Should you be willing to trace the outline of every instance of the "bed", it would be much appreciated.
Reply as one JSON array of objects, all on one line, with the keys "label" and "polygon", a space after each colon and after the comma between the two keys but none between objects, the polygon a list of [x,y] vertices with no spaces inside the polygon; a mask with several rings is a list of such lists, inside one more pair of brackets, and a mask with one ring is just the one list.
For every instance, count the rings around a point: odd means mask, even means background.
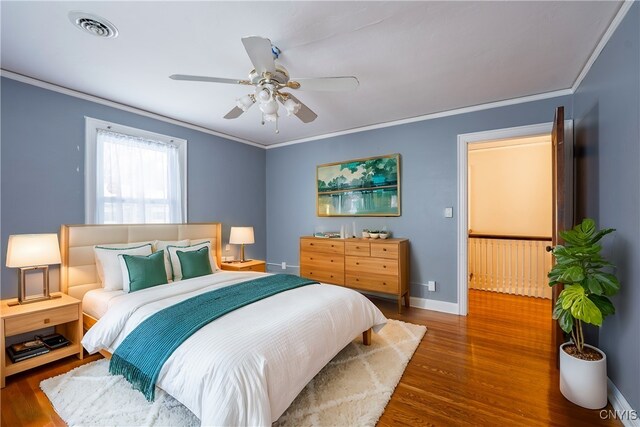
[{"label": "bed", "polygon": [[[203,425],[268,425],[278,419],[308,382],[343,348],[362,332],[364,341],[370,338],[371,328],[375,333],[385,325],[386,319],[372,303],[359,293],[342,287],[322,284],[313,284],[277,294],[231,312],[206,325],[180,345],[163,366],[156,385],[178,400],[199,417]],[[180,281],[127,294],[122,291],[104,291],[98,282],[91,248],[97,244],[135,242],[156,239],[172,240],[209,238],[215,251],[216,261],[220,262],[221,228],[219,222],[206,224],[146,225],[63,226],[61,232],[62,254],[61,286],[63,291],[83,301],[85,336],[82,343],[89,352],[99,351],[108,357],[138,324],[158,311],[196,295],[264,276],[266,273],[220,271],[213,274]]]}]

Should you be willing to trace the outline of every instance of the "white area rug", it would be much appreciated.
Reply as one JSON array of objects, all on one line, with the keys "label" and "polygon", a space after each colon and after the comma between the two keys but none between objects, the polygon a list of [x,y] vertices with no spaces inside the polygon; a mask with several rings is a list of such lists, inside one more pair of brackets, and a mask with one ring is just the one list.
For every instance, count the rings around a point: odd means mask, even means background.
[{"label": "white area rug", "polygon": [[[373,426],[382,414],[411,357],[415,351],[426,331],[426,327],[393,320],[387,324],[379,334],[372,334],[372,346],[363,346],[361,338],[357,338],[338,354],[305,388],[274,426],[329,426],[344,425]],[[79,367],[65,374],[42,381],[40,386],[61,418],[70,426],[196,426],[200,424],[198,419],[184,406],[160,389],[156,389],[155,402],[149,402],[121,376],[113,376],[108,373],[108,361],[103,359]]]}]

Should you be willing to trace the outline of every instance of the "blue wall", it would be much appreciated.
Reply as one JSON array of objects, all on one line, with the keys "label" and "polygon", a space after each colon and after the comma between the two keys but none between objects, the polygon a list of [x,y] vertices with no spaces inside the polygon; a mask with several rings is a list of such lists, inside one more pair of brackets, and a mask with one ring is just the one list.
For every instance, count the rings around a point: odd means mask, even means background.
[{"label": "blue wall", "polygon": [[577,189],[577,218],[591,217],[597,220],[600,227],[612,227],[617,229],[613,236],[607,237],[604,242],[605,255],[617,266],[617,274],[621,283],[621,291],[614,299],[617,312],[605,320],[599,334],[599,347],[606,352],[608,360],[608,374],[633,408],[640,411],[640,37],[640,4],[636,3],[632,7],[576,91],[573,100],[577,172],[580,184]]},{"label": "blue wall", "polygon": [[[5,268],[6,245],[9,234],[58,232],[60,225],[84,223],[84,116],[100,119],[188,140],[188,222],[220,221],[224,224],[223,239],[228,241],[229,225],[251,225],[255,227],[256,244],[247,246],[247,257],[264,259],[266,254],[265,193],[265,150],[193,130],[22,83],[6,78],[1,78],[1,108],[2,112],[1,145],[1,253],[2,269],[1,298],[17,297],[17,275],[15,270]],[[57,267],[51,271],[51,287],[58,289]]]},{"label": "blue wall", "polygon": [[[267,222],[268,234],[267,253],[269,262],[299,265],[298,240],[300,236],[312,234],[317,226],[338,231],[342,224],[351,225],[354,218],[320,218],[315,215],[315,165],[356,158],[395,153],[401,153],[401,182],[402,216],[393,218],[355,218],[358,229],[387,227],[396,236],[410,238],[411,295],[450,302],[457,302],[457,163],[457,135],[466,133],[549,122],[553,120],[555,106],[564,105],[566,118],[572,117],[570,96],[562,97],[362,132],[311,142],[267,150]],[[415,283],[425,283],[429,280],[436,280],[437,292],[426,292],[425,288]],[[454,207],[454,218],[444,218],[444,207]]]}]

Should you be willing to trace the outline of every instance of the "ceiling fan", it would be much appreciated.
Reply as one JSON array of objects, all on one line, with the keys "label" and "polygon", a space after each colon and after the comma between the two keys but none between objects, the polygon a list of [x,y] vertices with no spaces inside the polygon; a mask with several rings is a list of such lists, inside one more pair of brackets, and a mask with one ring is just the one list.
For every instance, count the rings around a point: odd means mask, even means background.
[{"label": "ceiling fan", "polygon": [[276,122],[276,133],[279,133],[278,126],[278,102],[282,104],[288,116],[293,114],[306,124],[317,119],[317,114],[290,93],[282,90],[319,91],[347,91],[356,89],[359,85],[358,78],[351,76],[338,77],[304,78],[291,80],[286,69],[274,61],[280,56],[280,51],[277,47],[272,45],[269,39],[257,36],[243,37],[242,42],[254,68],[249,74],[248,79],[235,79],[201,76],[174,74],[168,77],[174,80],[194,81],[233,84],[255,86],[255,91],[236,99],[236,106],[223,117],[227,119],[235,119],[248,110],[254,103],[258,102],[262,115],[262,125],[266,122]]}]

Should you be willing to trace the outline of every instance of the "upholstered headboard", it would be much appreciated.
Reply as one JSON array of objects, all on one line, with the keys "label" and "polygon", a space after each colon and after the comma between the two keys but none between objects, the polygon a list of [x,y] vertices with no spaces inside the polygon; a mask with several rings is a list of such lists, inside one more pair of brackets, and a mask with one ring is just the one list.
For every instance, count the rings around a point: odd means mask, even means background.
[{"label": "upholstered headboard", "polygon": [[60,283],[61,291],[81,300],[86,292],[100,287],[95,262],[93,246],[103,244],[128,243],[158,240],[210,239],[212,248],[215,252],[215,257],[219,266],[221,259],[221,223],[193,223],[189,224],[153,224],[119,225],[62,225],[60,234],[62,262],[60,272]]}]

